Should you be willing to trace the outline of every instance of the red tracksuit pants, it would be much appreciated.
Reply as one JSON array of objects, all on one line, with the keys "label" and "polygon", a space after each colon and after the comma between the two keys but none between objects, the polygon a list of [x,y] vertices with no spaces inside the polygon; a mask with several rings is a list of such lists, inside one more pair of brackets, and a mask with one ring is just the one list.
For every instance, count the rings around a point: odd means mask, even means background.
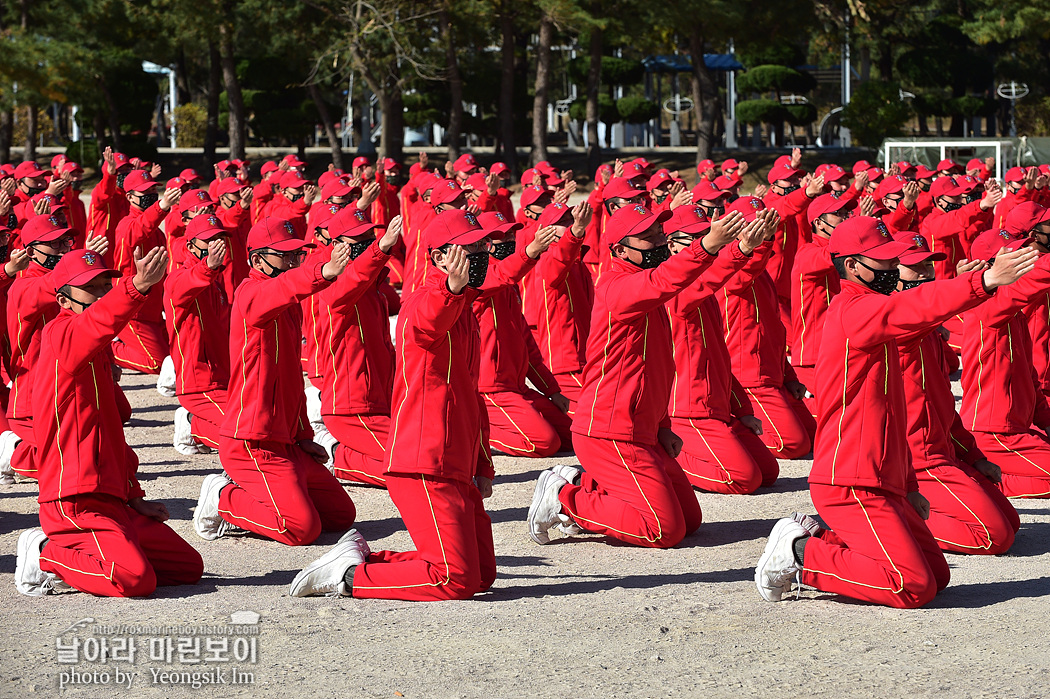
[{"label": "red tracksuit pants", "polygon": [[562,450],[567,451],[572,450],[571,419],[539,392],[529,390],[525,393],[509,392],[482,393],[489,418],[490,431],[489,436],[491,446],[508,455],[533,458],[546,458]]},{"label": "red tracksuit pants", "polygon": [[1019,516],[1007,498],[992,482],[971,466],[960,463],[956,465],[945,465],[916,471],[920,492],[930,503],[930,518],[925,522],[942,550],[957,553],[996,555],[1004,553],[1009,549],[1020,526]]},{"label": "red tracksuit pants", "polygon": [[416,547],[415,551],[401,553],[389,551],[375,552],[353,572],[353,597],[426,601],[466,599],[491,587],[497,573],[490,517],[486,513],[480,492],[474,484],[425,475],[387,474],[386,483],[391,499],[397,508]]},{"label": "red tracksuit pants", "polygon": [[9,418],[9,428],[22,440],[14,449],[11,460],[11,467],[19,475],[26,478],[38,479],[38,466],[36,460],[36,448],[33,418]]},{"label": "red tracksuit pants", "polygon": [[763,427],[763,434],[759,437],[775,456],[782,459],[798,459],[812,450],[812,441],[816,431],[816,422],[805,404],[791,396],[784,387],[745,387],[746,392],[751,401],[755,417],[761,420]]},{"label": "red tracksuit pants", "polygon": [[773,485],[779,474],[779,465],[762,440],[735,418],[729,423],[716,419],[695,419],[671,417],[672,429],[684,442],[683,449],[677,460],[692,485],[704,491],[727,494],[751,494],[759,487]]},{"label": "red tracksuit pants", "polygon": [[924,521],[905,497],[874,489],[810,484],[810,494],[817,511],[830,528],[806,543],[801,582],[821,590],[895,608],[915,608],[923,606],[948,584],[950,577],[949,567],[937,543]]},{"label": "red tracksuit pants", "polygon": [[375,415],[359,414],[350,416],[332,415],[323,416],[324,424],[339,443],[335,453],[334,474],[338,479],[353,481],[386,488],[385,458],[390,429],[390,417],[386,415]]},{"label": "red tracksuit pants", "polygon": [[228,397],[226,389],[217,389],[206,392],[181,394],[178,397],[179,404],[191,414],[191,434],[197,442],[214,449],[218,449],[220,438],[219,434],[224,418],[224,412]]},{"label": "red tracksuit pants", "polygon": [[[7,415],[9,403],[10,390],[5,383],[0,383],[0,432],[6,431],[11,429],[8,420]],[[0,371],[0,375],[6,375],[6,371]],[[6,381],[10,379],[0,379]]]},{"label": "red tracksuit pants", "polygon": [[792,366],[798,381],[806,387],[808,392],[803,401],[807,411],[815,422],[817,415],[815,388],[816,381],[815,376],[815,367],[811,365],[809,366]]},{"label": "red tracksuit pants", "polygon": [[1031,429],[1029,432],[1020,434],[1007,434],[980,432],[972,432],[977,444],[987,459],[1000,467],[1002,476],[999,488],[1008,497],[1041,498],[1050,498],[1050,442],[1044,434]]},{"label": "red tracksuit pants", "polygon": [[159,374],[162,362],[169,353],[169,344],[164,324],[133,319],[117,336],[111,345],[115,362],[118,366],[148,374]]},{"label": "red tracksuit pants", "polygon": [[311,544],[323,530],[349,530],[355,521],[356,509],[350,497],[329,471],[296,445],[278,443],[241,440],[222,437],[219,443],[220,460],[225,471],[235,484],[221,489],[219,510],[222,517],[234,525],[287,545]]},{"label": "red tracksuit pants", "polygon": [[574,433],[576,453],[585,471],[579,486],[571,484],[562,488],[558,496],[565,512],[587,531],[604,534],[633,545],[656,548],[670,548],[698,529],[702,521],[701,509],[688,479],[678,462],[667,454],[661,446],[594,438]]},{"label": "red tracksuit pants", "polygon": [[42,529],[49,539],[40,556],[41,570],[53,573],[78,590],[99,596],[120,597],[138,597],[150,595],[156,587],[197,583],[203,574],[203,562],[199,553],[167,525],[138,513],[118,498],[107,495],[84,494],[40,504],[39,516]]}]

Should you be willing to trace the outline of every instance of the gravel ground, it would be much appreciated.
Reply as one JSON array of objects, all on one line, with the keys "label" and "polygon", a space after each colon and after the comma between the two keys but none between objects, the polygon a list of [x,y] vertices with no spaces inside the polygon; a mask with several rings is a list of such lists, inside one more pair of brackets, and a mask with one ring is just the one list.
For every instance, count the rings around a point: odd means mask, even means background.
[{"label": "gravel ground", "polygon": [[[874,696],[1044,697],[1050,692],[1050,637],[1044,628],[1050,605],[1050,520],[1045,503],[1017,500],[1023,525],[1011,554],[992,558],[948,555],[953,577],[950,587],[925,609],[900,612],[813,592],[779,604],[763,603],[753,585],[753,569],[774,520],[796,509],[812,511],[805,482],[809,461],[782,462],[782,480],[752,497],[698,494],[706,523],[678,547],[667,551],[635,549],[591,535],[538,547],[527,538],[524,522],[537,473],[558,460],[531,461],[497,456],[498,479],[490,504],[500,576],[491,590],[470,601],[426,604],[333,598],[293,599],[286,592],[295,572],[327,550],[340,534],[326,533],[313,545],[294,549],[250,536],[204,542],[192,532],[191,518],[203,476],[219,468],[217,456],[180,457],[170,445],[175,401],[156,394],[153,378],[127,373],[123,381],[136,413],[126,432],[142,461],[140,476],[149,497],[167,503],[174,528],[202,553],[207,572],[196,587],[162,588],[147,600],[98,599],[81,593],[31,599],[17,594],[12,583],[17,535],[37,523],[34,483],[0,487],[0,603],[8,611],[0,622],[0,695],[57,694],[72,696],[201,696],[277,696],[292,690],[309,696],[420,697],[542,696],[551,697],[745,696],[771,692],[813,697]],[[149,635],[139,636],[136,662],[60,664],[56,642],[128,636],[107,630],[67,629],[81,618],[105,625],[211,625],[228,623],[232,613],[248,610],[259,613],[256,662],[193,665],[150,660]],[[348,486],[359,512],[359,529],[375,548],[407,549],[412,544],[384,490]],[[153,671],[203,672],[217,668],[227,684],[212,689],[166,684]],[[232,667],[253,673],[251,684],[230,684]],[[131,689],[115,686],[117,671],[136,674]],[[107,684],[75,684],[74,670]]]}]

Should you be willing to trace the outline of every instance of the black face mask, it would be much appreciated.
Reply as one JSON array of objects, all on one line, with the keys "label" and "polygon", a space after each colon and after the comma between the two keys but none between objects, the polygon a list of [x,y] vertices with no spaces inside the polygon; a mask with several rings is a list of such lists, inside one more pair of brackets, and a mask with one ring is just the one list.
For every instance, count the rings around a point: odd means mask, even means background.
[{"label": "black face mask", "polygon": [[126,176],[130,173],[125,172],[125,173],[116,175],[116,181],[118,189],[123,189]]},{"label": "black face mask", "polygon": [[351,243],[350,245],[349,254],[352,260],[357,258],[371,246],[375,239],[374,238],[369,240]]},{"label": "black face mask", "polygon": [[920,280],[901,280],[901,284],[902,290],[908,290],[919,286],[923,284],[934,280],[932,279],[924,279]]},{"label": "black face mask", "polygon": [[5,262],[7,261],[8,257],[9,244],[5,244],[0,247],[0,261]]},{"label": "black face mask", "polygon": [[801,188],[801,183],[794,183],[787,186],[780,188],[783,190],[781,196],[785,196]]},{"label": "black face mask", "polygon": [[874,269],[865,264],[858,259],[856,263],[873,273],[873,279],[869,281],[860,280],[865,286],[874,291],[881,294],[888,295],[897,289],[898,284],[900,281],[900,272],[898,268],[887,270],[880,270]]},{"label": "black face mask", "polygon": [[284,272],[286,270],[282,270],[275,267],[263,256],[261,259],[265,263],[268,268],[269,266],[269,271],[264,271],[262,272],[271,278],[275,278]]},{"label": "black face mask", "polygon": [[977,193],[972,193],[965,196],[965,203],[968,204],[978,200],[981,198],[981,195]]},{"label": "black face mask", "polygon": [[963,204],[961,203],[946,203],[942,205],[943,212],[951,212],[962,208]]},{"label": "black face mask", "polygon": [[7,224],[6,224],[9,229],[14,230],[17,228],[18,220],[16,215],[13,212],[8,214],[7,219]]},{"label": "black face mask", "polygon": [[290,195],[285,195],[288,200],[292,202],[295,202],[304,197],[304,193],[300,193],[296,194]]},{"label": "black face mask", "polygon": [[159,200],[159,194],[153,192],[139,194],[139,197],[136,206],[145,211]]},{"label": "black face mask", "polygon": [[660,204],[670,195],[666,193],[664,194],[654,194],[653,199],[655,203]]},{"label": "black face mask", "polygon": [[32,246],[33,251],[42,255],[44,258],[42,262],[37,260],[38,264],[50,270],[54,269],[62,256],[48,253],[46,253]]},{"label": "black face mask", "polygon": [[516,240],[511,240],[509,241],[500,241],[493,243],[490,253],[493,257],[499,260],[505,259],[514,253],[516,249]]},{"label": "black face mask", "polygon": [[623,246],[641,253],[641,263],[635,263],[629,259],[629,262],[642,269],[651,269],[656,267],[670,258],[671,254],[667,244],[655,247],[647,250],[643,250],[621,243]]},{"label": "black face mask", "polygon": [[27,192],[28,196],[32,197],[37,195],[45,191],[46,187],[34,187],[27,185],[24,185]]},{"label": "black face mask", "polygon": [[489,259],[489,254],[483,251],[468,254],[467,258],[469,262],[468,285],[473,288],[480,288],[486,279]]}]

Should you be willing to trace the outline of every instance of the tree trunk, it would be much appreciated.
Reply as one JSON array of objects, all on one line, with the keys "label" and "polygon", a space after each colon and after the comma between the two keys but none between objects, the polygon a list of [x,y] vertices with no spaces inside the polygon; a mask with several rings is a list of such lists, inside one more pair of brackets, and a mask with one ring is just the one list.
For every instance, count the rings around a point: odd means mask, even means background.
[{"label": "tree trunk", "polygon": [[598,134],[599,124],[599,101],[601,62],[603,42],[602,30],[595,26],[591,31],[589,46],[589,52],[590,58],[587,83],[586,122],[588,148],[587,153],[588,173],[595,173],[601,163],[601,151]]},{"label": "tree trunk", "polygon": [[341,148],[341,140],[336,130],[327,106],[324,102],[318,86],[314,83],[309,83],[307,87],[310,96],[314,103],[324,127],[331,148],[333,165],[338,169],[343,169],[343,154]]},{"label": "tree trunk", "polygon": [[26,140],[24,145],[23,160],[30,161],[35,160],[36,155],[38,124],[38,113],[36,107],[32,105],[26,105],[27,121],[27,131]]},{"label": "tree trunk", "polygon": [[244,159],[245,155],[246,127],[246,117],[244,104],[238,79],[236,75],[236,67],[233,53],[232,38],[233,28],[223,22],[220,26],[220,51],[222,70],[227,94],[229,109],[229,159]]},{"label": "tree trunk", "polygon": [[222,76],[221,57],[217,44],[213,41],[209,41],[208,45],[209,55],[209,76],[207,98],[207,115],[204,142],[204,160],[209,171],[216,162],[216,149],[219,131],[220,94],[222,87]]},{"label": "tree trunk", "polygon": [[110,129],[113,148],[118,151],[123,150],[123,142],[120,130],[120,122],[119,111],[116,103],[103,77],[99,76],[98,81],[100,89],[107,107],[108,124]]},{"label": "tree trunk", "polygon": [[386,157],[392,158],[399,163],[403,160],[404,125],[402,91],[396,83],[387,85],[381,92],[376,92],[382,110],[381,135],[379,154],[377,162]]},{"label": "tree trunk", "polygon": [[105,132],[105,119],[101,110],[97,110],[94,115],[93,120],[93,127],[100,156],[102,152],[109,143],[107,142]]},{"label": "tree trunk", "polygon": [[11,150],[13,135],[13,109],[5,109],[0,114],[0,163],[9,163],[11,158]]},{"label": "tree trunk", "polygon": [[459,68],[454,34],[451,17],[450,2],[446,0],[439,14],[439,21],[445,50],[447,77],[449,86],[450,114],[446,134],[449,161],[454,161],[459,155],[463,116],[463,79]]},{"label": "tree trunk", "polygon": [[718,108],[716,84],[704,61],[705,42],[700,27],[696,26],[691,30],[689,41],[693,67],[692,86],[692,95],[697,121],[697,162],[710,158],[714,143],[714,127]]},{"label": "tree trunk", "polygon": [[503,149],[503,159],[511,172],[516,172],[517,158],[515,132],[514,93],[515,65],[515,50],[514,17],[511,10],[512,5],[510,0],[503,0],[500,17],[502,41],[501,54],[501,78],[499,110],[501,140]]},{"label": "tree trunk", "polygon": [[554,24],[549,14],[545,13],[540,20],[539,35],[539,40],[537,48],[537,65],[534,92],[532,135],[532,149],[531,160],[532,164],[542,161],[548,160],[547,149],[547,118],[549,83],[550,79],[551,47],[553,39]]}]

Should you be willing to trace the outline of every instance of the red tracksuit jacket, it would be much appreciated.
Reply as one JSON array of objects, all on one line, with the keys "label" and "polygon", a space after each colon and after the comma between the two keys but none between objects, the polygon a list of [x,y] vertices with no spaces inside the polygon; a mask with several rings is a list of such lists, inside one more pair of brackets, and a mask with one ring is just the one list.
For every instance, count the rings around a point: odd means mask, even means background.
[{"label": "red tracksuit jacket", "polygon": [[[116,269],[129,278],[135,274],[134,250],[139,247],[143,256],[158,245],[167,249],[165,237],[160,229],[160,225],[165,215],[158,202],[152,205],[144,211],[132,208],[128,214],[117,226],[114,260]],[[158,323],[162,323],[163,298],[160,292],[148,296],[147,300],[136,317],[139,320]]]},{"label": "red tracksuit jacket", "polygon": [[786,332],[780,317],[776,286],[765,268],[774,247],[766,242],[756,249],[740,274],[729,281],[718,294],[725,328],[725,341],[732,360],[732,372],[743,387],[782,386],[786,378],[794,381],[794,373],[786,361]]},{"label": "red tracksuit jacket", "polygon": [[1023,186],[1015,193],[1004,192],[1004,196],[996,206],[994,210],[993,222],[995,227],[1000,228],[1004,228],[1006,218],[1010,212],[1014,208],[1019,204],[1031,201],[1038,201],[1039,190],[1031,189]]},{"label": "red tracksuit jacket", "polygon": [[1035,298],[1024,310],[1033,347],[1032,352],[1032,361],[1037,377],[1039,389],[1046,394],[1050,392],[1050,291],[1044,290],[1037,294]]},{"label": "red tracksuit jacket", "polygon": [[778,211],[782,219],[780,226],[773,240],[773,252],[768,262],[767,272],[775,284],[779,298],[791,299],[792,271],[795,257],[800,244],[809,238],[807,232],[798,225],[800,216],[812,201],[803,187],[784,196],[778,195],[770,191],[763,200],[767,207]]},{"label": "red tracksuit jacket", "polygon": [[67,220],[70,227],[74,228],[76,232],[75,243],[75,249],[83,248],[86,242],[86,233],[88,229],[87,213],[85,205],[81,198],[82,190],[70,187],[63,191],[63,201],[67,207]]},{"label": "red tracksuit jacket", "polygon": [[138,461],[126,442],[116,400],[117,385],[112,379],[110,342],[139,311],[147,297],[136,291],[130,276],[117,281],[111,291],[80,314],[65,310],[43,328],[37,368],[34,373],[35,386],[33,403],[34,425],[39,467],[39,502],[43,503],[84,493],[109,495],[125,501],[145,495],[135,476]]},{"label": "red tracksuit jacket", "polygon": [[969,255],[969,241],[964,239],[966,230],[974,226],[990,227],[992,212],[981,212],[978,202],[972,202],[959,209],[946,213],[935,207],[921,222],[919,232],[923,234],[930,243],[932,251],[946,253],[947,259],[943,261],[934,261],[937,279],[943,280],[954,277],[957,263]]},{"label": "red tracksuit jacket", "polygon": [[591,437],[656,445],[658,428],[669,426],[668,410],[675,366],[672,354],[670,326],[664,304],[697,280],[716,258],[705,251],[697,239],[685,250],[653,269],[643,270],[618,258],[611,258],[608,271],[603,274],[596,287],[581,393],[572,425],[573,432]]},{"label": "red tracksuit jacket", "polygon": [[954,279],[932,282],[894,296],[881,295],[860,284],[843,280],[840,294],[833,299],[827,316],[821,348],[816,365],[818,422],[810,484],[881,489],[901,496],[918,489],[907,440],[907,419],[903,380],[897,344],[916,335],[925,336],[940,322],[989,298],[978,271]]},{"label": "red tracksuit jacket", "polygon": [[230,306],[224,282],[224,268],[213,270],[207,265],[206,260],[188,256],[185,265],[168,275],[164,282],[163,302],[172,358],[176,370],[178,394],[200,393],[228,387],[230,378]]},{"label": "red tracksuit jacket", "polygon": [[963,388],[962,411],[964,426],[971,431],[1017,434],[1028,432],[1033,424],[1040,426],[1050,425],[1050,408],[1045,397],[1037,387],[1038,380],[1032,364],[1032,343],[1023,309],[1034,296],[1050,288],[1050,256],[1042,256],[1033,270],[1011,285],[999,290],[993,300],[974,309],[964,315],[962,384]]},{"label": "red tracksuit jacket", "polygon": [[732,277],[740,274],[750,258],[740,251],[735,242],[712,265],[698,281],[667,302],[666,306],[670,321],[675,374],[668,413],[672,418],[711,418],[728,422],[731,416],[752,415],[753,409],[745,392],[731,372],[731,360],[725,342],[721,316],[715,293]]},{"label": "red tracksuit jacket", "polygon": [[306,412],[300,353],[302,338],[302,313],[300,301],[332,284],[321,275],[325,262],[317,261],[284,272],[273,279],[254,269],[237,290],[232,309],[229,346],[231,375],[226,416],[220,433],[223,437],[291,444],[313,436]]},{"label": "red tracksuit jacket", "polygon": [[832,299],[840,290],[840,278],[832,263],[828,247],[828,240],[815,235],[811,241],[799,247],[794,264],[791,297],[793,332],[791,358],[794,366],[814,366],[820,346],[826,314]]},{"label": "red tracksuit jacket", "polygon": [[12,383],[12,391],[8,407],[8,417],[14,419],[33,417],[33,406],[34,380],[32,370],[37,363],[39,357],[42,327],[59,315],[60,310],[49,277],[50,271],[34,261],[11,284],[8,294],[7,330],[11,348],[10,368]]},{"label": "red tracksuit jacket", "polygon": [[128,215],[131,207],[123,192],[117,188],[116,175],[110,175],[106,167],[101,167],[101,180],[92,191],[89,214],[88,215],[88,237],[106,236],[110,245],[110,254],[106,257],[112,257],[115,251],[116,231],[118,223]]},{"label": "red tracksuit jacket", "polygon": [[324,378],[321,393],[323,415],[389,414],[394,377],[395,358],[388,319],[389,303],[378,287],[386,275],[385,266],[390,258],[374,242],[350,264],[345,272],[328,288],[317,295],[319,336],[323,348],[319,355],[319,372]]},{"label": "red tracksuit jacket", "polygon": [[526,378],[530,379],[538,390],[547,397],[560,391],[557,381],[543,362],[542,356],[524,318],[517,284],[537,263],[525,253],[525,247],[519,247],[513,255],[501,261],[491,261],[485,284],[471,306],[478,321],[481,346],[481,361],[479,370],[478,389],[481,393],[508,391],[523,393],[527,390]]},{"label": "red tracksuit jacket", "polygon": [[251,224],[253,225],[266,215],[265,212],[274,196],[273,185],[268,181],[263,181],[253,187],[252,204],[251,202],[250,213]]},{"label": "red tracksuit jacket", "polygon": [[582,371],[586,362],[586,349],[593,298],[593,285],[588,271],[582,261],[581,254],[584,238],[578,238],[567,232],[537,260],[535,268],[524,278],[523,311],[547,367],[555,374],[577,373]]},{"label": "red tracksuit jacket", "polygon": [[290,222],[297,237],[305,240],[307,232],[307,220],[306,216],[309,208],[304,197],[300,197],[297,201],[293,202],[286,198],[282,192],[274,193],[274,195],[262,216],[284,219]]},{"label": "red tracksuit jacket", "polygon": [[433,476],[468,483],[475,475],[493,479],[494,473],[483,434],[487,432],[487,413],[477,386],[480,367],[480,338],[476,319],[470,307],[479,292],[467,286],[458,296],[449,292],[446,282],[448,276],[436,268],[431,270],[426,285],[405,298],[396,329],[397,362],[392,403],[390,440],[387,446],[387,473]]},{"label": "red tracksuit jacket", "polygon": [[[961,459],[970,464],[983,457],[972,436],[963,427],[955,406],[955,400],[948,376],[944,370],[945,343],[937,331],[917,337],[911,337],[898,343],[907,413],[907,439],[914,469],[919,471],[941,466],[955,466]],[[957,451],[955,440],[962,440],[962,449]]]}]

